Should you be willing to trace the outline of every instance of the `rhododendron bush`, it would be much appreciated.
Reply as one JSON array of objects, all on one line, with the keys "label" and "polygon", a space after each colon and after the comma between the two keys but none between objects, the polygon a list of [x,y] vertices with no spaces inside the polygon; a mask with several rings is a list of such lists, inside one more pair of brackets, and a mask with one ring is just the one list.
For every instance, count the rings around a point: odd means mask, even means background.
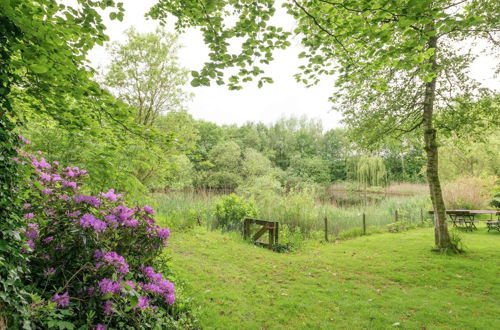
[{"label": "rhododendron bush", "polygon": [[175,322],[171,306],[176,302],[175,286],[164,275],[154,269],[154,262],[167,243],[170,231],[155,224],[154,209],[149,206],[130,208],[123,203],[123,196],[112,190],[93,196],[84,194],[81,189],[88,175],[86,171],[75,167],[64,167],[57,162],[49,163],[40,155],[21,154],[15,161],[33,170],[24,207],[26,226],[26,242],[25,251],[29,256],[30,277],[29,281],[34,293],[31,306],[32,319],[35,325],[43,327],[75,325],[91,328],[150,328],[169,318]]}]

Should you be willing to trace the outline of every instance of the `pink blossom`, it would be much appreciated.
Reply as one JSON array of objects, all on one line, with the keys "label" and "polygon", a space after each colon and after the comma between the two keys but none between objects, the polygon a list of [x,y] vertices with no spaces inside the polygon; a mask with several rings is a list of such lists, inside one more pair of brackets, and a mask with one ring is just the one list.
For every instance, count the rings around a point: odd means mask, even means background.
[{"label": "pink blossom", "polygon": [[53,296],[52,301],[57,303],[57,307],[61,308],[62,307],[66,307],[69,305],[70,299],[69,294],[68,292],[64,292],[66,293],[60,295],[56,293],[56,294]]},{"label": "pink blossom", "polygon": [[106,230],[107,225],[105,222],[95,218],[93,215],[89,214],[84,214],[80,220],[80,225],[85,228],[88,227],[93,227],[93,228],[96,232],[100,232]]},{"label": "pink blossom", "polygon": [[103,310],[105,315],[111,315],[112,313],[112,309],[113,305],[111,301],[110,300],[106,300],[103,305]]},{"label": "pink blossom", "polygon": [[140,298],[139,296],[139,301],[137,305],[133,308],[136,309],[144,309],[148,307],[149,307],[149,299],[147,297],[141,296]]},{"label": "pink blossom", "polygon": [[21,141],[26,144],[30,144],[31,142],[31,141],[27,139],[20,135],[18,136]]},{"label": "pink blossom", "polygon": [[49,268],[46,270],[45,270],[43,274],[46,276],[49,276],[54,274],[56,270],[54,269],[56,268],[51,268],[53,267]]},{"label": "pink blossom", "polygon": [[154,210],[151,206],[147,205],[146,204],[143,208],[144,211],[149,214],[152,215],[154,214]]},{"label": "pink blossom", "polygon": [[50,243],[54,238],[53,236],[49,236],[43,239],[44,243]]},{"label": "pink blossom", "polygon": [[62,184],[65,187],[70,187],[74,189],[77,189],[77,183],[73,181],[63,181]]},{"label": "pink blossom", "polygon": [[113,202],[118,201],[116,200],[123,195],[120,194],[115,194],[115,193],[114,189],[109,189],[107,193],[101,193],[99,194],[100,196],[105,198]]},{"label": "pink blossom", "polygon": [[103,295],[107,295],[105,294],[112,293],[116,294],[120,293],[121,289],[122,288],[120,284],[116,282],[113,282],[111,279],[105,278],[101,280],[100,280],[98,284],[99,285],[99,289],[102,294]]}]

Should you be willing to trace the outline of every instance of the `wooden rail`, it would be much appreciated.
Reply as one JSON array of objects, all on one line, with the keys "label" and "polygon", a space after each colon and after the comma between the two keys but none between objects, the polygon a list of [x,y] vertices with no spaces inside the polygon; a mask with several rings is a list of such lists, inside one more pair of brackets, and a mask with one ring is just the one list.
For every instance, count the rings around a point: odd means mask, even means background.
[{"label": "wooden rail", "polygon": [[[265,220],[260,220],[256,219],[246,218],[244,220],[243,235],[244,239],[249,239],[251,235],[250,228],[251,224],[254,224],[262,226],[252,237],[252,241],[256,244],[267,248],[272,249],[274,245],[278,243],[279,223]],[[257,241],[260,237],[264,235],[267,231],[269,235],[268,243],[262,243]]]}]

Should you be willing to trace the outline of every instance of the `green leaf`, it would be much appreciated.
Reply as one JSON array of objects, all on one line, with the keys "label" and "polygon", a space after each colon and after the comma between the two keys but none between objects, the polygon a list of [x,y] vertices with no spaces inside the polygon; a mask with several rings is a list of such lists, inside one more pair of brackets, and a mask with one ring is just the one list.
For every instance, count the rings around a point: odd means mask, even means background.
[{"label": "green leaf", "polygon": [[137,306],[139,302],[139,301],[138,297],[134,295],[130,297],[130,307],[133,308]]},{"label": "green leaf", "polygon": [[41,74],[45,73],[49,70],[50,66],[47,64],[32,64],[31,63],[30,68],[34,73]]}]

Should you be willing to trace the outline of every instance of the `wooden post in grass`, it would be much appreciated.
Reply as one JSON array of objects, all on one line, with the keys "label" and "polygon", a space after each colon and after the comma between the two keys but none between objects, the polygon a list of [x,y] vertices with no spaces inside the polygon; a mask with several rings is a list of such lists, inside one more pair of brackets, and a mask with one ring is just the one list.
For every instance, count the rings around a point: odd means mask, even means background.
[{"label": "wooden post in grass", "polygon": [[324,225],[325,237],[325,241],[327,242],[329,241],[328,236],[328,221],[327,217],[324,217]]},{"label": "wooden post in grass", "polygon": [[420,210],[420,215],[421,221],[423,224],[424,220],[423,210],[421,207]]},{"label": "wooden post in grass", "polygon": [[278,244],[279,234],[279,222],[275,222],[275,229],[274,233],[275,237],[274,238],[274,244]]},{"label": "wooden post in grass", "polygon": [[396,209],[395,214],[395,222],[398,222],[398,212]]},{"label": "wooden post in grass", "polygon": [[366,216],[364,212],[362,215],[362,221],[363,231],[363,235],[366,235]]}]

